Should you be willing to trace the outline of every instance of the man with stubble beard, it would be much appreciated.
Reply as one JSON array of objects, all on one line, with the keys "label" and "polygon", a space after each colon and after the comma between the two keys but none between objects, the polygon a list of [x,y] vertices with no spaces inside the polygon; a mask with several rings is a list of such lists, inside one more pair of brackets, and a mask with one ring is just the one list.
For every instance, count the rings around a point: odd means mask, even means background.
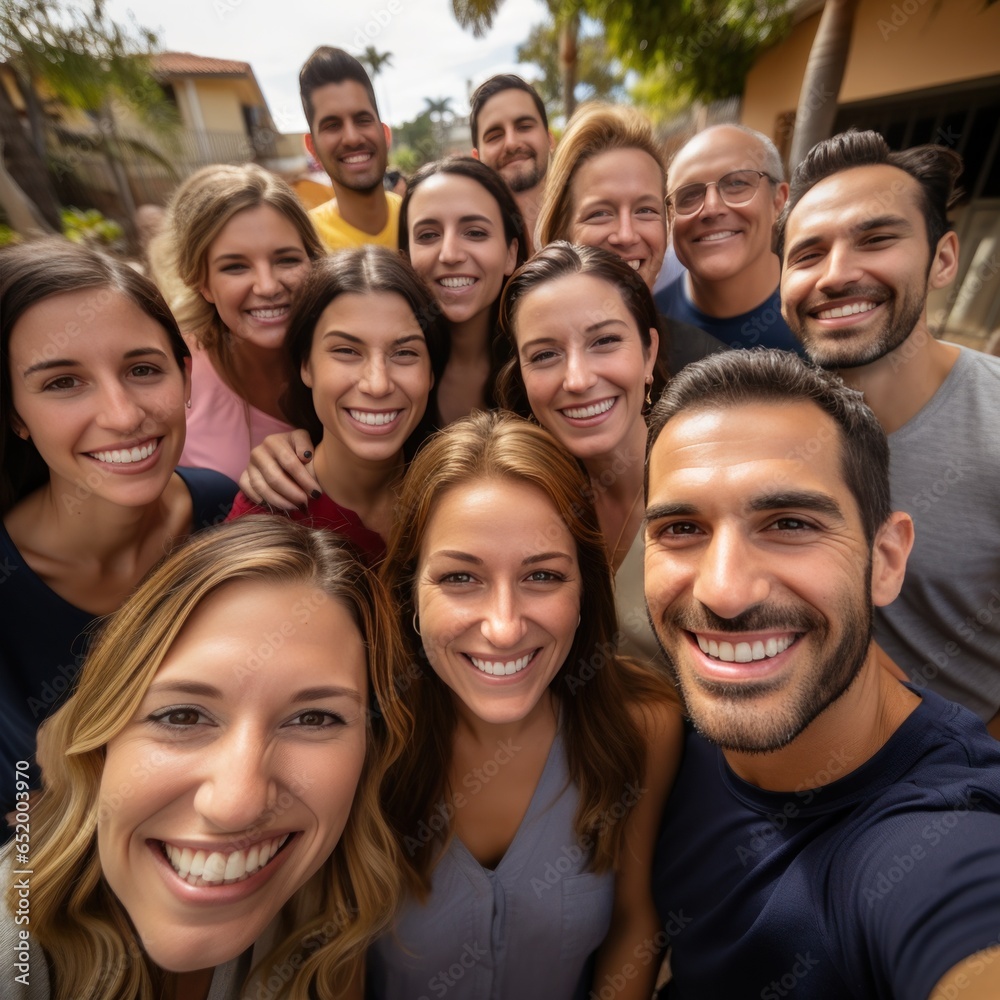
[{"label": "man with stubble beard", "polygon": [[364,68],[358,60],[341,49],[323,46],[315,50],[300,70],[300,95],[310,131],[306,138],[307,149],[321,164],[331,179],[335,197],[312,210],[310,216],[319,236],[329,250],[359,246],[370,242],[398,249],[398,225],[401,197],[385,190],[383,183],[391,134],[388,126],[380,121],[373,86]]},{"label": "man with stubble beard", "polygon": [[861,391],[889,437],[892,504],[912,515],[917,535],[899,599],[876,612],[876,639],[907,672],[915,685],[928,687],[976,712],[1000,739],[1000,500],[1000,358],[935,339],[927,325],[928,291],[945,287],[955,278],[959,256],[958,241],[946,215],[963,162],[947,147],[928,145],[893,153],[878,133],[849,131],[816,145],[793,175],[789,200],[775,228],[775,248],[782,260],[781,295],[784,317],[815,363],[838,372],[847,384]]},{"label": "man with stubble beard", "polygon": [[791,996],[822,1000],[995,1000],[1000,992],[1000,747],[972,712],[933,693],[904,685],[884,664],[872,639],[873,610],[896,599],[914,534],[910,516],[890,506],[886,435],[858,392],[787,351],[725,351],[684,367],[669,383],[651,413],[648,448],[644,586],[650,620],[679,689],[687,719],[680,769],[664,812],[653,865],[653,895],[663,928],[655,943],[673,947],[667,1000],[774,1000]]},{"label": "man with stubble beard", "polygon": [[548,128],[546,111],[540,96],[529,84],[514,74],[502,74],[490,78],[478,87],[471,97],[472,155],[499,172],[511,188],[522,216],[531,254],[534,230],[542,197],[550,153],[554,147],[554,139]]}]

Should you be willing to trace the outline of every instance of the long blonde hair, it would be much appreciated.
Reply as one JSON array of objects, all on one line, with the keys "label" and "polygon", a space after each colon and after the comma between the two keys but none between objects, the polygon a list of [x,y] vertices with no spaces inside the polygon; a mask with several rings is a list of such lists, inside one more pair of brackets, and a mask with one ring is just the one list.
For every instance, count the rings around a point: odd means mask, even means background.
[{"label": "long blonde hair", "polygon": [[537,246],[542,247],[554,240],[568,240],[572,210],[572,184],[576,171],[587,160],[606,151],[621,149],[637,149],[648,154],[660,169],[665,196],[666,175],[661,152],[656,142],[649,120],[633,107],[588,102],[580,107],[570,120],[550,162],[546,184],[536,226]]},{"label": "long blonde hair", "polygon": [[203,297],[200,291],[208,277],[208,250],[225,225],[240,211],[264,205],[270,206],[285,216],[298,232],[308,257],[315,262],[326,253],[303,207],[290,187],[280,178],[255,164],[208,166],[194,173],[181,184],[171,199],[164,231],[154,243],[154,256],[180,283],[170,304],[182,330],[207,352],[216,370],[239,392],[239,386],[234,384],[234,365],[229,335],[214,306]]},{"label": "long blonde hair", "polygon": [[[269,972],[297,956],[296,971],[281,995],[301,1000],[312,996],[334,1000],[360,970],[365,948],[390,920],[399,889],[399,853],[379,806],[379,787],[386,769],[405,748],[412,719],[402,702],[389,696],[391,679],[386,665],[402,655],[395,615],[377,578],[352,557],[332,533],[267,516],[244,518],[197,535],[169,556],[109,621],[87,657],[75,695],[43,726],[38,741],[44,789],[32,808],[32,931],[50,959],[56,1000],[154,1000],[165,975],[146,957],[126,911],[103,878],[97,847],[100,786],[107,745],[133,716],[175,638],[201,601],[219,586],[237,580],[309,584],[341,602],[349,610],[366,644],[373,697],[368,722],[368,751],[347,825],[334,853],[284,907],[281,924],[284,937],[254,973],[267,981]],[[6,897],[12,912],[17,902],[13,887]]]}]

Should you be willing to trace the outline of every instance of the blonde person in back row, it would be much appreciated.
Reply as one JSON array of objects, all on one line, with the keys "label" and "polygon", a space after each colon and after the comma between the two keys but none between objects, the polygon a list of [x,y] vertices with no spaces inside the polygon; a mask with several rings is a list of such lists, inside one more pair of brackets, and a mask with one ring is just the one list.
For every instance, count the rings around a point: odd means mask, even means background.
[{"label": "blonde person in back row", "polygon": [[[409,721],[399,701],[389,697],[387,664],[399,658],[398,628],[380,583],[327,532],[268,517],[254,517],[204,533],[171,555],[107,624],[83,669],[77,692],[41,731],[43,791],[30,802],[30,837],[0,854],[6,897],[0,908],[0,968],[5,996],[22,1000],[232,1000],[254,997],[336,1000],[358,976],[365,945],[391,915],[398,879],[396,849],[377,802],[381,773],[406,745]],[[31,888],[28,921],[17,876]]]},{"label": "blonde person in back row", "polygon": [[[651,292],[667,249],[666,169],[649,120],[634,108],[600,103],[582,104],[570,120],[550,163],[549,175],[537,222],[536,245],[539,249],[553,241],[564,240],[577,245],[599,247],[612,252],[637,272]],[[668,373],[675,374],[683,365],[725,348],[720,341],[690,324],[665,319],[658,357]]]},{"label": "blonde person in back row", "polygon": [[269,434],[290,430],[280,400],[288,380],[284,347],[293,298],[324,250],[300,202],[284,181],[253,163],[239,166],[220,165],[203,168],[185,181],[171,200],[166,230],[157,240],[154,256],[163,263],[157,270],[173,277],[182,289],[170,304],[193,351],[192,395],[183,464],[216,469],[236,480],[245,467],[251,450]]}]

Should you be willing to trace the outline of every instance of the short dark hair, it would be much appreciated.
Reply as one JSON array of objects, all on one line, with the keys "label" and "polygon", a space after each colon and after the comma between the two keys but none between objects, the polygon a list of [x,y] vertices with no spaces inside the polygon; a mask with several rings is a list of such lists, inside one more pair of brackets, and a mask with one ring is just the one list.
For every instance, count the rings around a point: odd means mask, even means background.
[{"label": "short dark hair", "polygon": [[530,95],[534,102],[544,129],[548,130],[548,121],[544,103],[534,87],[515,74],[500,74],[492,77],[482,83],[474,92],[470,100],[471,111],[470,118],[470,127],[473,147],[478,149],[478,123],[480,112],[487,101],[497,94],[510,89],[520,90]]},{"label": "short dark hair", "polygon": [[357,82],[365,89],[376,117],[379,117],[377,103],[372,83],[364,67],[357,58],[341,49],[329,46],[320,46],[314,51],[301,68],[299,76],[300,95],[305,116],[311,133],[313,129],[314,108],[311,95],[317,88],[332,83],[339,83],[349,80]]},{"label": "short dark hair", "polygon": [[387,247],[367,244],[359,247],[340,250],[316,262],[309,275],[295,297],[285,341],[285,352],[290,366],[290,380],[282,400],[282,409],[296,426],[306,429],[317,442],[324,431],[314,407],[312,392],[302,381],[300,369],[309,356],[320,317],[330,303],[343,294],[397,294],[406,301],[424,334],[434,379],[425,414],[404,445],[404,453],[408,459],[438,425],[436,388],[440,383],[449,356],[449,339],[440,311],[426,286],[406,259]]},{"label": "short dark hair", "polygon": [[[666,334],[650,291],[643,278],[616,254],[602,248],[574,245],[558,239],[545,246],[511,276],[506,285],[500,303],[499,332],[510,344],[511,357],[500,373],[497,391],[500,405],[527,418],[531,414],[516,348],[516,313],[524,297],[538,287],[568,275],[581,274],[601,279],[613,287],[636,323],[642,344],[647,350],[651,345],[650,329],[656,329],[661,340]],[[658,373],[654,368],[654,395],[662,388],[665,379],[656,380]]]},{"label": "short dark hair", "polygon": [[[646,454],[645,489],[648,498],[649,482],[649,456],[662,429],[671,418],[682,413],[733,407],[756,403],[783,403],[812,402],[833,419],[839,429],[843,480],[857,503],[867,542],[872,545],[878,530],[892,513],[889,484],[889,450],[887,435],[859,392],[847,387],[838,376],[783,350],[756,348],[716,353],[684,367],[667,386],[650,415]],[[825,446],[818,440],[802,451],[806,459]]]},{"label": "short dark hair", "polygon": [[883,165],[893,166],[906,172],[918,183],[921,193],[921,204],[932,259],[940,239],[953,227],[946,214],[957,199],[956,181],[964,169],[961,155],[945,146],[929,144],[893,153],[882,135],[876,132],[851,129],[818,143],[795,169],[791,178],[789,198],[775,225],[772,249],[782,259],[788,218],[801,198],[819,182],[837,173],[857,167]]},{"label": "short dark hair", "polygon": [[[84,309],[89,310],[101,304],[101,293],[114,293],[128,300],[164,329],[177,364],[183,369],[190,351],[166,302],[153,282],[122,261],[89,247],[72,243],[60,237],[50,237],[26,243],[10,244],[0,250],[0,369],[0,514],[5,513],[17,502],[46,481],[49,470],[31,440],[23,440],[14,432],[15,412],[13,407],[9,347],[14,327],[28,309],[51,296],[90,289],[95,290],[94,302],[85,304]],[[58,342],[58,330],[51,341],[53,355]]]}]

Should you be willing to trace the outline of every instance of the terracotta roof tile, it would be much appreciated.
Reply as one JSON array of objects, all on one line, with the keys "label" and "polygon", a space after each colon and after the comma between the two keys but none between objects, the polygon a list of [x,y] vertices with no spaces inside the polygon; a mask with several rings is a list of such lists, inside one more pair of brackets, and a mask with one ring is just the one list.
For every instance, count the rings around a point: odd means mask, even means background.
[{"label": "terracotta roof tile", "polygon": [[213,58],[178,52],[161,52],[153,55],[152,62],[155,73],[166,75],[246,75],[252,73],[250,63],[231,60]]}]

